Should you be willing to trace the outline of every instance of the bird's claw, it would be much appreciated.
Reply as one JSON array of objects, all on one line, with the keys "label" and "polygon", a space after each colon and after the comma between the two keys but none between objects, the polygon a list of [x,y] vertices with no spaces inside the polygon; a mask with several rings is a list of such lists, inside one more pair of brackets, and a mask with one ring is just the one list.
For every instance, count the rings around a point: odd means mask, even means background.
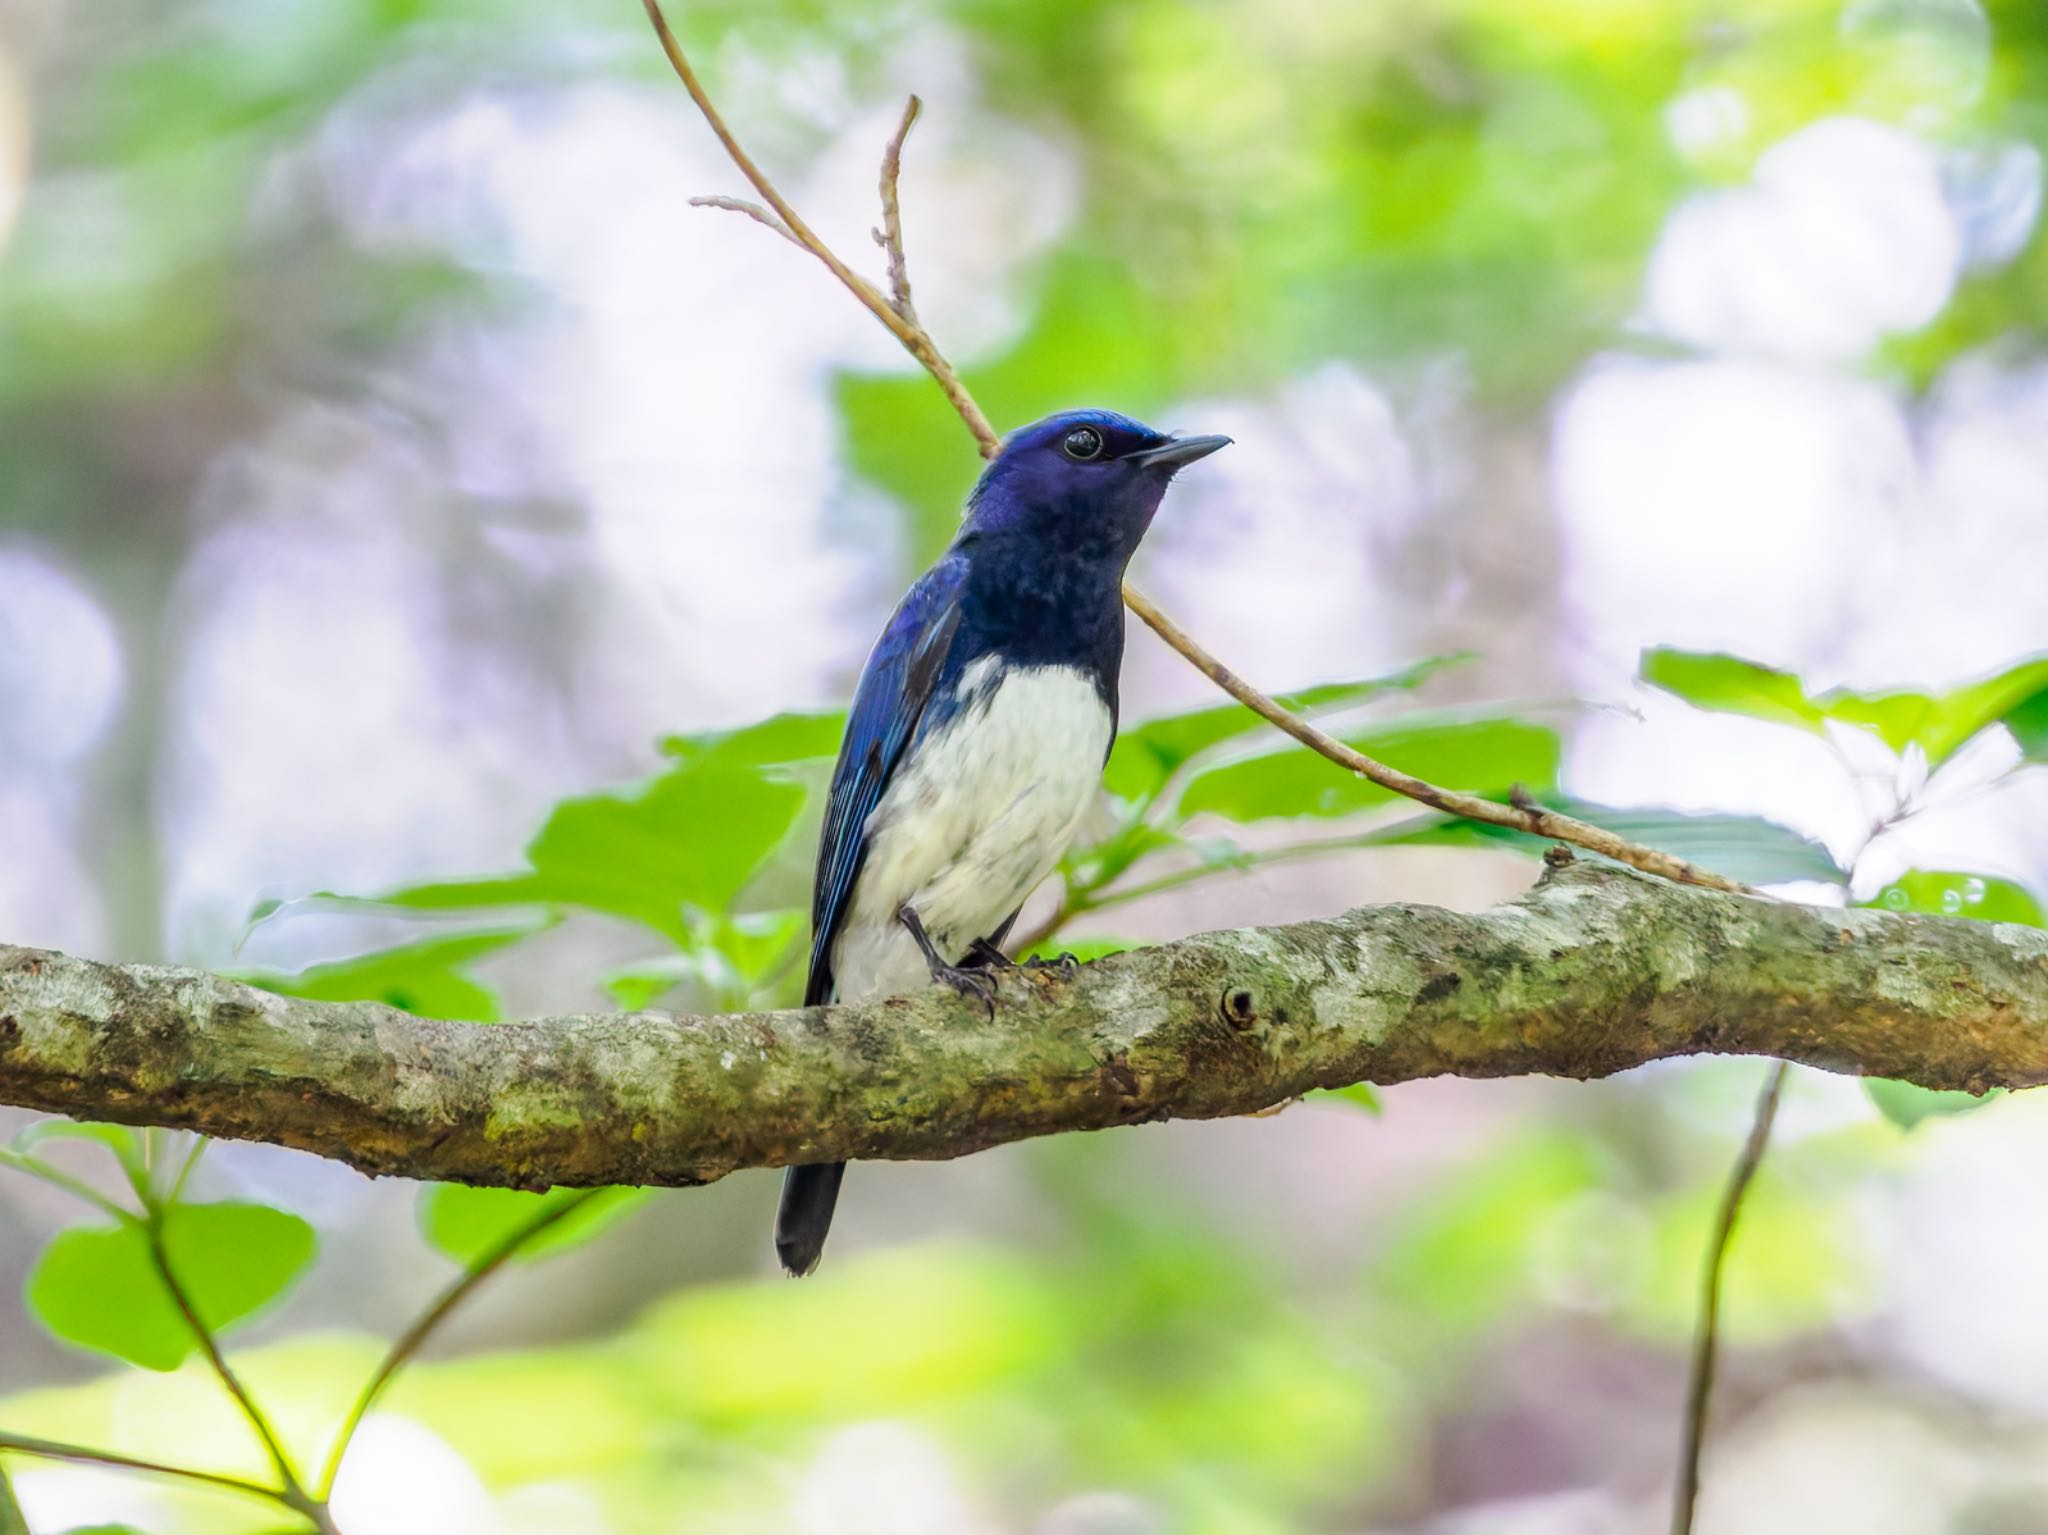
[{"label": "bird's claw", "polygon": [[974,995],[982,1001],[992,1023],[995,1016],[996,977],[992,970],[986,967],[985,955],[993,952],[1006,968],[1008,960],[983,938],[970,945],[964,964],[948,963],[933,944],[914,908],[906,904],[898,909],[897,918],[909,933],[926,963],[932,981],[949,987],[962,996]]},{"label": "bird's claw", "polygon": [[1033,956],[1023,961],[1023,968],[1033,971],[1056,971],[1063,980],[1074,980],[1078,975],[1081,963],[1072,952],[1063,952],[1051,959]]},{"label": "bird's claw", "polygon": [[991,1023],[995,1016],[996,978],[988,969],[941,964],[930,966],[930,974],[934,983],[947,986],[962,996],[974,996],[983,1003]]}]

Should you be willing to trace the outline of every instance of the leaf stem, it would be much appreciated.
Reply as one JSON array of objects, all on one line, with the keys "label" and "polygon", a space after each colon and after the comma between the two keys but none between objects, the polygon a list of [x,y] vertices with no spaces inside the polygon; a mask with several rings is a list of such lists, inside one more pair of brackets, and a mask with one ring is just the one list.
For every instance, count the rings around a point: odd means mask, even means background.
[{"label": "leaf stem", "polygon": [[0,1465],[0,1535],[31,1535],[4,1467]]},{"label": "leaf stem", "polygon": [[[303,1512],[282,1489],[240,1477],[27,1436],[0,1433],[0,1452],[129,1470],[175,1478],[274,1502]],[[0,1533],[7,1529],[0,1521]]]},{"label": "leaf stem", "polygon": [[38,1158],[0,1147],[0,1165],[39,1179],[88,1203],[121,1223],[135,1223],[138,1219],[135,1213],[102,1194],[83,1180]]},{"label": "leaf stem", "polygon": [[163,1285],[192,1331],[213,1370],[263,1444],[282,1481],[281,1498],[299,1512],[310,1514],[316,1505],[307,1492],[270,1421],[228,1363],[213,1331],[201,1318],[170,1262],[160,1216],[147,1224],[147,1237],[152,1263]]},{"label": "leaf stem", "polygon": [[473,1262],[466,1271],[447,1287],[393,1344],[362,1388],[346,1416],[327,1457],[318,1483],[321,1501],[330,1497],[349,1446],[361,1423],[398,1371],[413,1358],[429,1337],[482,1281],[498,1270],[524,1246],[606,1190],[597,1188],[584,1190],[535,1216]]},{"label": "leaf stem", "polygon": [[1700,1311],[1697,1319],[1682,1428],[1681,1453],[1670,1528],[1673,1535],[1691,1535],[1694,1524],[1709,1403],[1717,1369],[1721,1291],[1726,1260],[1744,1199],[1764,1158],[1790,1066],[1782,1060],[1772,1063],[1760,1091],[1748,1136],[1723,1192],[1702,1273]]},{"label": "leaf stem", "polygon": [[207,1137],[194,1133],[192,1144],[171,1184],[166,1203],[175,1204],[180,1200],[189,1180],[210,1143]]}]

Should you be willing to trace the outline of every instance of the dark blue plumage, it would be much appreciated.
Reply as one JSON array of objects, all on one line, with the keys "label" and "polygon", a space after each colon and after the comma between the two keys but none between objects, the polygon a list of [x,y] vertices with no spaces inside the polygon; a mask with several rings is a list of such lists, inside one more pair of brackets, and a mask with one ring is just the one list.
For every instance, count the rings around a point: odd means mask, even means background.
[{"label": "dark blue plumage", "polygon": [[[958,967],[1000,943],[1025,896],[1056,864],[1092,801],[1115,728],[1123,631],[1121,578],[1176,469],[1224,445],[1224,437],[1173,438],[1110,411],[1077,411],[1047,418],[1012,435],[975,485],[961,532],[944,556],[914,584],[883,631],[860,678],[827,803],[813,902],[814,933],[806,1004],[894,995],[930,978],[964,986],[980,979]],[[830,1221],[844,1164],[791,1168],[777,1220],[777,1253],[791,1274],[815,1267]]]},{"label": "dark blue plumage", "polygon": [[813,943],[805,996],[806,1007],[833,1000],[830,949],[865,848],[863,826],[875,807],[905,746],[923,721],[961,621],[960,597],[967,575],[967,559],[951,551],[915,583],[897,609],[870,656],[858,683],[828,799],[813,895]]}]

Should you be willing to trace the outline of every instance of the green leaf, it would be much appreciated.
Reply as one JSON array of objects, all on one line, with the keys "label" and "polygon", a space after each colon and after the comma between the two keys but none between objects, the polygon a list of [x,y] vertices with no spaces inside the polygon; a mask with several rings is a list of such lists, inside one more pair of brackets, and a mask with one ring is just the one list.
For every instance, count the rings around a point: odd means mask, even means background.
[{"label": "green leaf", "polygon": [[[767,744],[750,732],[737,732],[731,749],[701,749],[696,739],[676,738],[669,743],[679,760],[673,768],[636,786],[560,801],[526,851],[530,868],[507,875],[421,883],[367,899],[321,894],[320,901],[418,911],[464,911],[542,906],[575,907],[637,921],[681,946],[688,945],[699,914],[725,911],[774,851],[800,812],[808,791],[779,764],[765,765],[744,760]],[[797,727],[776,727],[783,746],[797,744]]]},{"label": "green leaf", "polygon": [[742,1008],[789,965],[807,926],[807,914],[794,908],[715,919],[701,941],[685,951],[639,961],[605,977],[604,986],[624,1011],[642,1011],[679,984],[693,983],[706,989],[721,1007]]},{"label": "green leaf", "polygon": [[2018,738],[2021,727],[2011,725],[2016,713],[2031,732],[2032,711],[2048,709],[2048,655],[2015,664],[2001,672],[1936,697],[1927,720],[1921,725],[1917,736],[1932,762],[1938,763],[1986,727],[2005,722]]},{"label": "green leaf", "polygon": [[[1267,726],[1267,721],[1235,702],[1149,720],[1121,732],[1105,769],[1105,786],[1122,799],[1137,799],[1157,791],[1175,771],[1202,752]],[[1469,652],[1429,658],[1379,677],[1326,684],[1281,697],[1278,701],[1292,713],[1307,716],[1349,708],[1390,692],[1414,690],[1438,672],[1469,659]]]},{"label": "green leaf", "polygon": [[605,976],[602,984],[620,1010],[626,1012],[644,1012],[677,986],[701,979],[701,966],[694,953],[654,957]]},{"label": "green leaf", "polygon": [[2044,687],[2006,712],[2001,720],[2011,731],[2026,760],[2033,763],[2048,763],[2048,687]]},{"label": "green leaf", "polygon": [[707,757],[664,774],[637,794],[592,796],[560,805],[529,850],[530,861],[550,900],[609,912],[639,921],[679,941],[688,933],[683,914],[689,906],[719,912],[729,904],[791,826],[804,800],[804,789],[751,768],[728,766]]},{"label": "green leaf", "polygon": [[[76,1228],[60,1233],[44,1251],[27,1279],[26,1301],[45,1327],[59,1339],[154,1370],[174,1370],[199,1344],[158,1275],[145,1228],[138,1222],[121,1226]],[[173,1204],[163,1218],[163,1239],[171,1268],[203,1323],[216,1334],[278,1299],[311,1263],[318,1245],[312,1227],[294,1215],[258,1203]]]},{"label": "green leaf", "polygon": [[1803,683],[1793,674],[1721,653],[1688,652],[1670,648],[1655,648],[1644,651],[1639,668],[1642,679],[1704,710],[1732,713],[1819,730],[1827,715],[1807,698]]},{"label": "green leaf", "polygon": [[377,1001],[421,1017],[494,1023],[500,1015],[497,995],[464,972],[474,961],[542,930],[547,922],[529,922],[523,925],[434,937],[374,951],[345,960],[316,965],[294,974],[246,969],[229,973],[248,983],[279,994],[325,1001]]},{"label": "green leaf", "polygon": [[713,756],[730,766],[779,767],[835,759],[844,733],[845,717],[843,710],[811,713],[781,713],[758,723],[736,729],[665,737],[660,744],[664,754],[684,761]]},{"label": "green leaf", "polygon": [[69,1139],[92,1142],[107,1148],[133,1179],[143,1176],[144,1162],[141,1131],[128,1126],[83,1122],[62,1118],[49,1118],[34,1122],[17,1133],[10,1144],[14,1151],[27,1153],[48,1140]]},{"label": "green leaf", "polygon": [[794,946],[804,937],[808,927],[808,912],[792,909],[744,914],[718,923],[711,937],[714,947],[727,964],[738,988],[755,988],[767,980],[773,970],[787,961]]},{"label": "green leaf", "polygon": [[[1511,717],[1446,713],[1414,716],[1344,737],[1348,745],[1389,764],[1444,786],[1503,796],[1517,783],[1543,794],[1555,780],[1562,752],[1553,730]],[[1385,803],[1398,796],[1365,779],[1349,774],[1305,747],[1291,747],[1200,771],[1187,784],[1176,807],[1184,815],[1207,812],[1242,821],[1285,816],[1344,816]]]},{"label": "green leaf", "polygon": [[1866,904],[1888,910],[1964,917],[1997,922],[2009,922],[2039,927],[2048,926],[2048,917],[2038,899],[2025,887],[2003,878],[1958,872],[1913,870],[1880,891]]},{"label": "green leaf", "polygon": [[1910,1131],[1924,1120],[1970,1112],[2002,1096],[2003,1090],[1994,1088],[1981,1096],[1959,1091],[1933,1090],[1895,1079],[1865,1078],[1863,1084],[1865,1092],[1884,1117],[1902,1130]]},{"label": "green leaf", "polygon": [[[561,801],[527,848],[528,868],[503,875],[428,881],[364,899],[325,891],[304,899],[327,907],[437,912],[580,908],[641,922],[683,949],[730,960],[744,981],[756,961],[745,945],[747,929],[721,926],[725,913],[786,837],[809,792],[804,778],[831,761],[843,729],[842,713],[781,714],[739,729],[669,737],[662,746],[674,765],[639,785]],[[532,924],[426,940],[291,975],[244,971],[243,978],[281,993],[335,1000],[378,999],[425,1016],[486,1021],[497,1018],[497,997],[461,972],[468,959],[541,930]],[[675,982],[636,970],[620,980],[629,1005],[645,1005]],[[272,899],[254,908],[243,936],[286,906]]]},{"label": "green leaf", "polygon": [[527,1262],[584,1244],[633,1211],[645,1200],[648,1190],[628,1187],[604,1188],[584,1200],[587,1191],[560,1187],[538,1194],[515,1190],[434,1183],[420,1192],[418,1212],[423,1234],[433,1247],[466,1267],[476,1264],[530,1223],[566,1205],[581,1202],[575,1212],[565,1216],[519,1249],[514,1261]]},{"label": "green leaf", "polygon": [[1372,1084],[1361,1082],[1341,1088],[1312,1090],[1305,1096],[1312,1101],[1340,1102],[1360,1108],[1377,1118],[1383,1111],[1382,1101]]},{"label": "green leaf", "polygon": [[1088,893],[1102,888],[1141,859],[1153,853],[1190,846],[1177,832],[1134,815],[1101,841],[1072,849],[1060,865],[1060,874],[1070,892]]},{"label": "green leaf", "polygon": [[[1654,847],[1731,878],[1758,885],[1803,881],[1841,883],[1847,876],[1824,846],[1789,828],[1760,817],[1718,813],[1694,813],[1660,807],[1619,808],[1565,798],[1546,799],[1548,807],[1606,829],[1636,843]],[[1550,842],[1518,830],[1454,818],[1430,816],[1406,822],[1362,840],[1372,845],[1509,846],[1538,857]]]},{"label": "green leaf", "polygon": [[1985,728],[2004,722],[2031,741],[2037,728],[2048,733],[2048,657],[2034,658],[1943,694],[1906,691],[1874,693],[1842,688],[1811,696],[1795,674],[1728,655],[1661,648],[1645,651],[1640,665],[1643,679],[1701,708],[1794,725],[1820,734],[1828,721],[1869,730],[1895,752],[1917,744],[1936,766]]}]

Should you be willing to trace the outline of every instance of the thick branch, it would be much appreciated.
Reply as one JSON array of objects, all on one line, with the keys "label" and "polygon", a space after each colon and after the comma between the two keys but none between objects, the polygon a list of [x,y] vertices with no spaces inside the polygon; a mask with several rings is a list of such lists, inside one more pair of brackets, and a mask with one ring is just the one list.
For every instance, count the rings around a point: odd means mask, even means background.
[{"label": "thick branch", "polygon": [[939,990],[869,1005],[715,1016],[591,1015],[487,1026],[421,1020],[380,1005],[305,1003],[186,969],[110,966],[38,951],[0,948],[0,1101],[91,1118],[175,1126],[302,1147],[377,1173],[510,1184],[703,1183],[740,1168],[844,1157],[947,1158],[1030,1136],[1164,1118],[1236,1116],[1318,1088],[1442,1075],[1599,1077],[1655,1059],[1707,1052],[1760,1054],[1946,1088],[2026,1087],[2048,1080],[2048,933],[2018,926],[1792,905],[1655,880],[1605,865],[1571,864],[1552,871],[1520,901],[1472,915],[1412,905],[1363,908],[1330,920],[1206,935],[1089,964],[1075,981],[1027,971],[1005,975],[993,1023],[977,1001]]}]

